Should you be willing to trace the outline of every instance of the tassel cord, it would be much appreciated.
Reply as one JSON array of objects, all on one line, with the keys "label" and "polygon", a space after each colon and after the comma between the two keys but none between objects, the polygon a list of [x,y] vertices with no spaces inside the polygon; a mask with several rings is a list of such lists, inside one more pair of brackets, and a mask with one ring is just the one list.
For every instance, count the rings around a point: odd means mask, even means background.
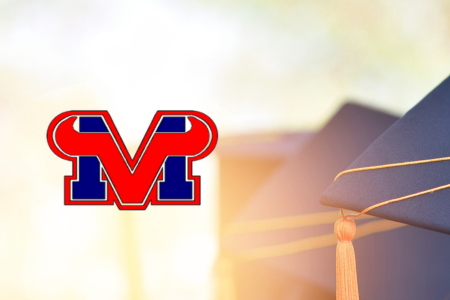
[{"label": "tassel cord", "polygon": [[[450,184],[447,184],[416,193],[389,200],[373,205],[356,214],[345,215],[343,209],[340,209],[341,217],[335,224],[334,230],[338,240],[336,251],[336,300],[359,300],[359,294],[357,280],[356,263],[354,249],[351,242],[356,232],[356,226],[353,220],[348,217],[356,218],[376,208],[392,203],[408,199],[448,188],[450,188]],[[450,156],[432,159],[422,160],[390,164],[352,169],[343,171],[336,176],[335,180],[345,174],[369,170],[374,170],[395,167],[427,163],[445,161],[450,160]]]}]

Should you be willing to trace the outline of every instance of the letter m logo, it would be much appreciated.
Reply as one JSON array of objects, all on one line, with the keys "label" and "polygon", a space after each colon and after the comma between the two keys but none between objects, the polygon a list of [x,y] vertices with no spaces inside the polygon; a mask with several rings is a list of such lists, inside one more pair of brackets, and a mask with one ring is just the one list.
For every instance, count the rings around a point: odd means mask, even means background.
[{"label": "letter m logo", "polygon": [[218,137],[217,129],[214,123],[208,116],[196,111],[157,111],[134,157],[130,156],[108,112],[104,111],[69,111],[59,115],[51,122],[47,134],[47,140],[52,151],[61,158],[72,162],[72,175],[64,177],[64,201],[66,205],[111,205],[115,203],[121,209],[145,210],[149,203],[156,205],[200,205],[200,176],[192,176],[192,163],[209,155],[216,145]]}]

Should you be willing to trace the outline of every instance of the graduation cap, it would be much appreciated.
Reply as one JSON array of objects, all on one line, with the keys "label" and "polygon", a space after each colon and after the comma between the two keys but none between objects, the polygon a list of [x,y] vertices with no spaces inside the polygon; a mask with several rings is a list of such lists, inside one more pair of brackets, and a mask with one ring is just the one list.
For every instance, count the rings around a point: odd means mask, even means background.
[{"label": "graduation cap", "polygon": [[[286,163],[289,157],[298,153],[305,144],[314,134],[310,132],[297,132],[295,133],[267,133],[225,137],[220,138],[215,152],[219,159],[219,175],[220,181],[218,218],[219,232],[224,232],[226,225],[233,221],[252,196],[276,170]],[[233,293],[235,289],[233,276],[232,263],[229,258],[229,249],[223,246],[223,239],[219,239],[219,253],[215,269],[220,278],[218,287],[219,295]],[[247,286],[238,290],[240,295],[246,294],[241,291],[255,291],[252,287]],[[242,299],[249,299],[244,295]],[[230,299],[224,296],[225,299]]]},{"label": "graduation cap", "polygon": [[[240,262],[236,263],[237,299],[287,299],[291,298],[318,299],[334,299],[335,277],[332,271],[334,267],[334,251],[335,238],[333,234],[329,247],[319,247],[295,254],[301,245],[295,244],[299,239],[306,240],[307,247],[314,244],[314,238],[329,235],[333,223],[339,215],[338,210],[320,205],[316,200],[333,180],[337,173],[344,169],[355,159],[377,138],[398,119],[393,116],[354,104],[345,104],[322,130],[312,136],[303,147],[286,159],[284,163],[272,171],[253,193],[223,232],[222,245],[229,252],[235,253],[238,258],[244,257],[245,263]],[[324,224],[305,227],[312,220],[322,219]],[[372,244],[366,243],[369,252]]]},{"label": "graduation cap", "polygon": [[275,170],[285,163],[287,158],[299,152],[313,134],[310,132],[296,132],[298,133],[274,134],[256,134],[221,138],[215,151],[219,158],[220,197],[219,212],[220,213],[219,220],[220,226],[231,222],[251,197]]},{"label": "graduation cap", "polygon": [[[435,232],[450,234],[450,157],[450,90],[450,79],[448,78],[384,133],[336,179],[320,198],[321,203],[328,206],[347,209],[435,231],[426,231],[414,228],[402,229],[404,235],[409,236],[413,229],[419,233],[413,242],[408,242],[403,254],[406,258],[417,253],[415,259],[409,259],[410,265],[397,265],[394,257],[405,259],[397,253],[387,259],[392,263],[389,271],[382,275],[395,284],[409,282],[408,290],[410,297],[394,297],[388,295],[382,299],[450,299],[450,270],[449,265],[450,237]],[[347,234],[344,243],[338,242],[337,260],[337,291],[338,299],[358,299],[355,266],[350,239],[355,229],[350,216],[338,221],[335,230],[338,235]],[[368,274],[374,271],[367,269],[368,261],[358,260],[361,252],[355,242],[358,264],[358,278],[373,278]],[[396,253],[397,244],[391,245],[379,241],[373,244],[373,252],[381,251],[388,246],[392,253]],[[371,293],[380,287],[373,286],[360,285],[362,298],[372,299]],[[378,260],[371,265],[386,263]],[[424,261],[433,262],[427,266]],[[400,293],[393,289],[392,293]]]}]

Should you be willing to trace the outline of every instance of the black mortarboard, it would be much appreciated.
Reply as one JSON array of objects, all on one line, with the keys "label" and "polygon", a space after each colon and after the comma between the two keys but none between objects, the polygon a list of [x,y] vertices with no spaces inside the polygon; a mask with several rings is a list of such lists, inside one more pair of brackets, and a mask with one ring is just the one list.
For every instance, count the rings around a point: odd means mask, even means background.
[{"label": "black mortarboard", "polygon": [[[383,134],[358,158],[347,169],[437,158],[450,156],[450,77],[443,82]],[[326,191],[319,200],[324,205],[348,209],[359,212],[372,205],[388,200],[419,192],[450,183],[450,161],[437,162],[358,172],[344,175],[338,178]],[[371,210],[368,214],[432,230],[450,234],[450,189],[445,189],[436,192],[427,194],[384,206]]]},{"label": "black mortarboard", "polygon": [[[346,104],[321,131],[311,137],[307,144],[275,171],[259,188],[246,206],[242,208],[234,219],[235,222],[244,222],[325,212],[337,210],[321,206],[316,200],[332,181],[337,173],[345,168],[356,158],[377,138],[398,119],[396,117],[353,104]],[[289,295],[307,299],[333,299],[335,282],[334,271],[335,247],[325,247],[291,255],[270,258],[239,264],[238,268],[248,278],[238,277],[242,282],[252,276],[261,276],[262,271],[261,264],[267,265],[274,276],[267,275],[261,279],[254,295],[264,295],[265,299],[285,299],[281,295]],[[305,238],[331,233],[333,224],[310,227],[248,233],[228,236],[224,237],[224,246],[238,253],[250,249],[292,242]],[[371,244],[376,235],[358,240],[371,255]],[[377,283],[385,283],[386,279],[380,278],[381,274],[375,279]],[[278,284],[277,288],[272,288],[273,294],[268,291],[274,284]],[[389,233],[383,238],[388,239],[395,231]],[[253,298],[247,292],[246,299]],[[395,254],[387,260],[396,258]],[[254,269],[258,271],[253,273],[249,270]],[[386,256],[386,252],[381,251],[382,255]],[[238,300],[246,298],[237,296]],[[264,278],[270,279],[263,282]],[[280,282],[285,282],[284,287]]]},{"label": "black mortarboard", "polygon": [[[415,164],[409,163],[425,160],[450,157],[450,79],[446,79],[420,102],[384,133],[358,158],[346,170],[361,168],[365,170],[341,175],[325,192],[319,200],[324,205],[348,209],[360,212],[377,204],[384,204],[389,200],[411,197],[405,200],[384,205],[370,210],[367,214],[436,231],[434,232],[408,226],[391,232],[374,235],[371,247],[363,247],[360,240],[354,241],[361,295],[362,299],[450,299],[450,268],[448,268],[450,247],[450,237],[439,232],[450,234],[450,189],[445,189],[412,197],[411,195],[450,184],[450,164],[448,160]],[[348,262],[352,254],[342,254],[341,250],[345,247],[350,247],[351,243],[338,243],[337,258],[338,273],[348,275],[338,277],[337,295],[357,295],[355,266],[352,262],[341,268],[340,263],[344,261]],[[375,282],[382,276],[390,287],[386,289]],[[367,167],[386,166],[402,163],[406,165],[367,170]],[[340,224],[351,224],[351,220],[339,220]],[[342,233],[342,227],[334,227],[338,235]],[[350,296],[342,299],[354,299]]]}]

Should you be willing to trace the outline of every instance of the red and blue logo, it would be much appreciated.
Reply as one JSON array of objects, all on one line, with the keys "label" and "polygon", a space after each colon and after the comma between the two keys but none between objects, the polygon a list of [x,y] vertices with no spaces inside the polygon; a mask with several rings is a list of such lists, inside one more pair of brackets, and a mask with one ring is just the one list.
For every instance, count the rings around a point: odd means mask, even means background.
[{"label": "red and blue logo", "polygon": [[120,210],[145,210],[149,204],[156,205],[200,205],[200,177],[192,174],[193,161],[199,160],[210,154],[217,144],[218,134],[215,124],[209,117],[202,113],[194,111],[157,111],[134,157],[130,156],[108,112],[104,111],[70,111],[58,115],[51,123],[48,129],[47,138],[51,150],[61,158],[72,162],[72,176],[65,176],[64,185],[64,201],[66,205],[112,205],[116,203]]}]

